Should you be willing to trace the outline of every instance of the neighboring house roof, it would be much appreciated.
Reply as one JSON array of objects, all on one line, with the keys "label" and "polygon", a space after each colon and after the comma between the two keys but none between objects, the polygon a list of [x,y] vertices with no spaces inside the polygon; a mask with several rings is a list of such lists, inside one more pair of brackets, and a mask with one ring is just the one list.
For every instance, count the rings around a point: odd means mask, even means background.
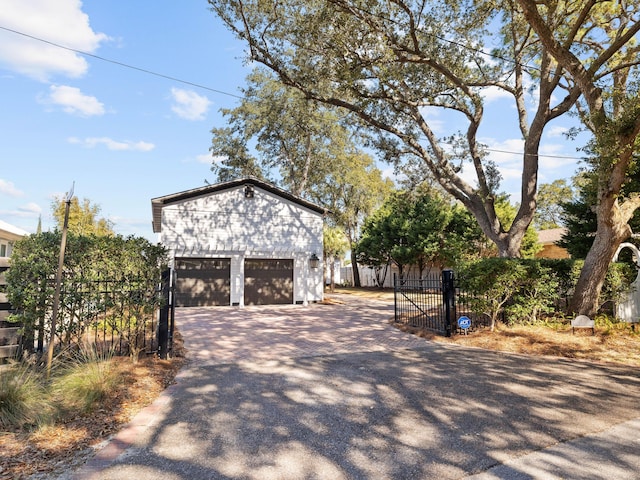
[{"label": "neighboring house roof", "polygon": [[9,240],[17,240],[25,236],[29,235],[29,233],[4,221],[0,220],[0,237]]},{"label": "neighboring house roof", "polygon": [[204,196],[245,185],[252,185],[309,209],[320,214],[328,213],[326,209],[283,190],[270,183],[258,179],[254,177],[244,177],[236,180],[205,186],[152,199],[153,229],[155,233],[161,232],[161,222],[162,208],[167,205],[185,200]]},{"label": "neighboring house roof", "polygon": [[538,241],[543,244],[547,245],[550,244],[554,244],[560,240],[561,240],[562,236],[566,234],[567,230],[566,228],[557,228],[551,229],[538,231]]}]

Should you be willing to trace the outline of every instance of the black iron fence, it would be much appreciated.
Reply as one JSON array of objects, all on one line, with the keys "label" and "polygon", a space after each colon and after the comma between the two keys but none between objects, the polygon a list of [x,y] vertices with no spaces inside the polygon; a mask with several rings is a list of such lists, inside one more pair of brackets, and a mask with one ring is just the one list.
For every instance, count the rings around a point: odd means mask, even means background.
[{"label": "black iron fence", "polygon": [[418,279],[402,279],[394,276],[395,322],[417,328],[429,330],[448,336],[457,333],[469,333],[478,328],[486,327],[490,324],[490,320],[486,315],[474,313],[470,307],[470,298],[468,294],[460,289],[456,281],[454,272],[450,270],[445,270],[440,274],[434,274]]},{"label": "black iron fence", "polygon": [[[90,344],[100,351],[109,351],[116,355],[129,355],[135,357],[145,354],[157,353],[165,359],[172,350],[174,329],[171,273],[167,269],[160,280],[148,277],[132,276],[123,276],[116,278],[94,278],[90,279],[63,277],[55,335],[56,347],[61,350],[80,344]],[[42,282],[37,297],[29,309],[13,311],[11,322],[5,322],[7,327],[19,328],[22,352],[43,353],[51,336],[52,293],[54,278]],[[18,352],[12,349],[12,356]]]}]

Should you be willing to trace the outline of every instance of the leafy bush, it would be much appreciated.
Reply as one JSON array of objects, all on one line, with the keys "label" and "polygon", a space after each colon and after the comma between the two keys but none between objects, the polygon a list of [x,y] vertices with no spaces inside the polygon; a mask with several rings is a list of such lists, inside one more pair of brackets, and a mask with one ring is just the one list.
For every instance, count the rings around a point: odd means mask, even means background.
[{"label": "leafy bush", "polygon": [[512,322],[529,323],[535,323],[539,318],[541,314],[547,314],[554,311],[554,301],[557,297],[559,282],[554,271],[543,265],[540,261],[534,260],[522,260],[521,265],[525,268],[524,275],[520,280],[518,289],[511,300],[511,304],[506,307],[507,318]]},{"label": "leafy bush", "polygon": [[[488,315],[491,319],[492,331],[501,311],[505,312],[509,322],[530,323],[538,322],[544,315],[553,314],[562,316],[568,305],[568,300],[578,279],[583,262],[569,259],[558,260],[538,259],[516,259],[488,258],[469,263],[461,267],[459,274],[461,288],[471,295],[469,305],[475,313]],[[601,302],[617,302],[623,294],[629,290],[629,286],[634,277],[635,271],[625,264],[612,264],[609,269],[602,292]]]},{"label": "leafy bush", "polygon": [[506,303],[510,301],[519,290],[526,276],[527,272],[522,262],[516,259],[492,258],[487,258],[467,264],[461,268],[459,286],[472,295],[468,302],[470,307],[475,313],[488,315],[491,320],[490,328],[493,332],[499,314]]},{"label": "leafy bush", "polygon": [[[163,246],[152,244],[144,238],[115,236],[101,237],[68,234],[58,318],[55,333],[60,344],[66,346],[80,342],[87,329],[100,321],[99,316],[114,315],[114,310],[119,309],[119,315],[136,316],[140,322],[152,317],[159,300],[157,289],[160,273],[167,263],[167,253]],[[17,241],[13,249],[11,266],[6,275],[9,301],[18,314],[11,316],[11,320],[22,324],[25,350],[32,352],[37,339],[38,349],[42,348],[45,338],[51,338],[50,324],[61,234],[57,232],[46,232],[29,236]],[[126,338],[127,344],[132,345],[132,339]]]}]

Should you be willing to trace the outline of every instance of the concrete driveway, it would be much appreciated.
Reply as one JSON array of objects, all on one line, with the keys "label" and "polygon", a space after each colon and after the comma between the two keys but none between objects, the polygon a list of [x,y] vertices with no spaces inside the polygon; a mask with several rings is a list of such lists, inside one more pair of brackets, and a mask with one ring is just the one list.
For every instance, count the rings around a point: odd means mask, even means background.
[{"label": "concrete driveway", "polygon": [[637,369],[546,358],[512,355],[431,343],[395,330],[388,323],[393,307],[375,301],[350,300],[347,305],[177,309],[176,320],[192,363],[179,374],[178,383],[139,416],[79,471],[73,478],[116,479],[454,479],[472,477],[478,479],[529,479],[533,478],[640,479],[640,380]]}]

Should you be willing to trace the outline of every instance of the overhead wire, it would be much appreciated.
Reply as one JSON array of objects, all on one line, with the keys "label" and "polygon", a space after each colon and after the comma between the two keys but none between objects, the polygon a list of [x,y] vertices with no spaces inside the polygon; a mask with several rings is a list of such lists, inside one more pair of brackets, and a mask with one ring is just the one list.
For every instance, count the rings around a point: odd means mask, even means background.
[{"label": "overhead wire", "polygon": [[[0,25],[0,29],[65,50],[89,57],[126,68],[191,86],[215,93],[232,97],[238,99],[242,99],[245,97],[231,93],[169,75],[108,58],[78,49],[59,44],[42,38]],[[454,41],[432,35],[442,41],[447,42],[465,49],[505,61],[506,59],[491,53],[475,48]],[[578,157],[554,155],[538,154],[539,157],[564,159],[583,160],[583,157]],[[490,152],[511,154],[518,155],[523,155],[523,152],[516,152],[487,148],[484,149]]]},{"label": "overhead wire", "polygon": [[180,83],[216,93],[240,99],[244,98],[241,96],[182,79],[143,68],[115,60],[63,45],[38,37],[0,25],[0,29],[38,41],[62,49],[110,63],[123,67],[138,71]]}]

